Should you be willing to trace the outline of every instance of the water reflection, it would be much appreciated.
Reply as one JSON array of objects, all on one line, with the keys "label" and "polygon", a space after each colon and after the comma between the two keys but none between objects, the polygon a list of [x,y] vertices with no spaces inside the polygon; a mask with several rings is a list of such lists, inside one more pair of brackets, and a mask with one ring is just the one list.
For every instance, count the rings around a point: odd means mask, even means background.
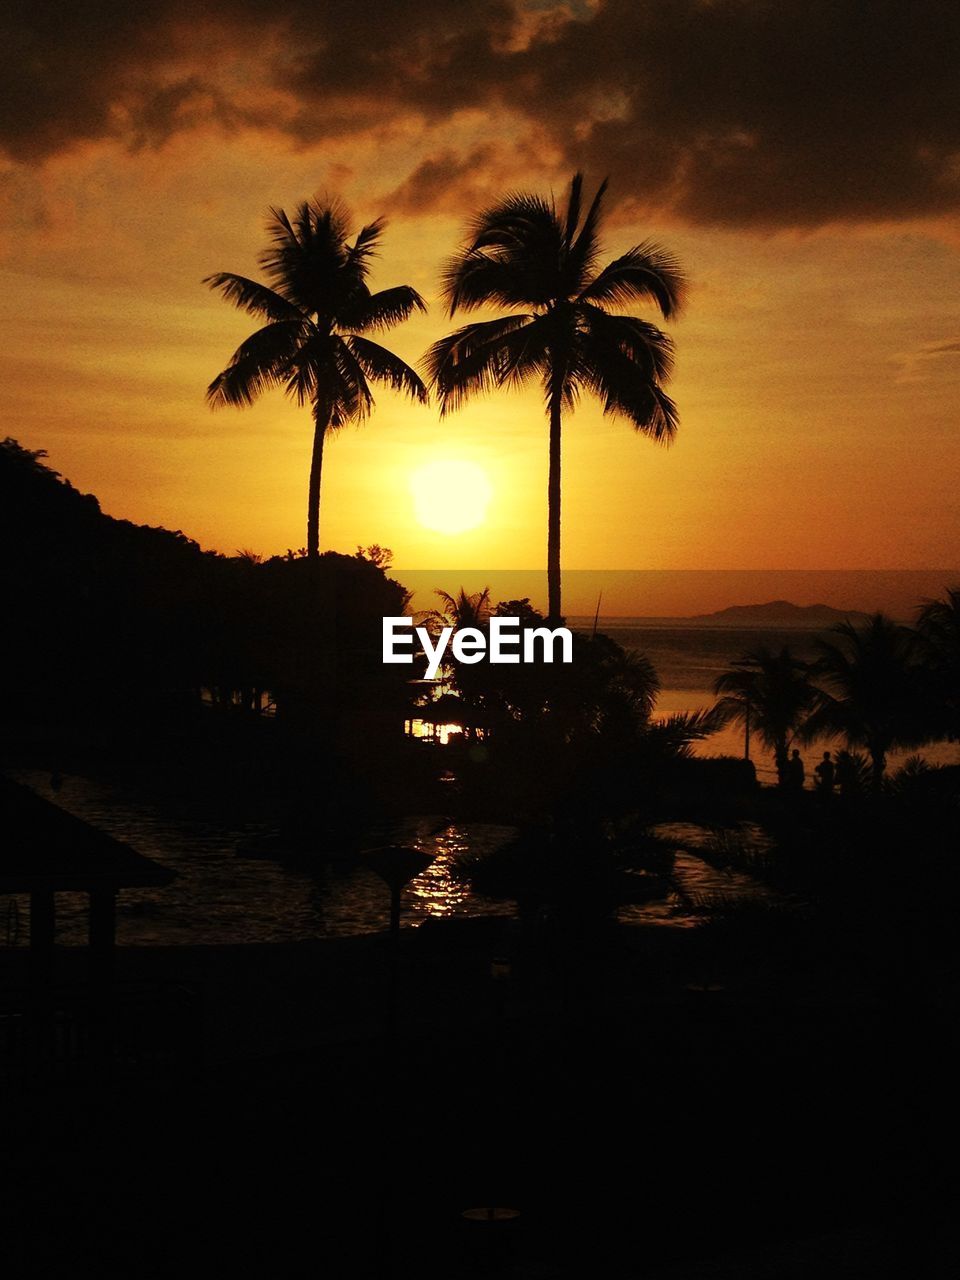
[{"label": "water reflection", "polygon": [[516,828],[505,825],[470,823],[450,823],[439,828],[435,825],[431,828],[429,819],[423,819],[416,823],[410,842],[433,856],[434,860],[428,868],[407,887],[404,903],[407,923],[415,923],[424,916],[443,917],[457,914],[484,915],[509,914],[513,904],[483,898],[472,891],[467,883],[451,874],[456,860],[464,854],[482,855],[489,853],[516,836]]},{"label": "water reflection", "polygon": [[[621,907],[616,917],[623,924],[665,924],[693,928],[703,917],[691,909],[689,904],[719,896],[734,896],[740,898],[770,898],[770,890],[750,876],[737,870],[721,868],[710,864],[713,852],[732,842],[751,852],[763,852],[772,847],[770,837],[755,823],[743,823],[734,828],[713,828],[686,822],[660,823],[650,829],[651,834],[676,847],[673,875],[681,891],[663,900]],[[698,849],[705,856],[697,856]]]},{"label": "water reflection", "polygon": [[[382,880],[349,854],[306,870],[286,866],[269,858],[237,856],[237,849],[278,833],[266,823],[226,824],[188,803],[164,802],[130,787],[70,775],[55,794],[47,773],[23,770],[14,775],[40,794],[176,872],[178,880],[163,890],[126,891],[119,896],[117,934],[120,945],[221,944],[297,941],[326,936],[342,936],[386,930],[389,922],[389,895]],[[404,926],[420,924],[428,916],[509,914],[512,904],[483,899],[449,874],[454,857],[464,850],[488,853],[516,833],[509,827],[475,822],[444,827],[442,817],[429,815],[402,821],[389,835],[388,840],[412,845],[436,856],[436,861],[403,895],[401,921]],[[57,937],[60,944],[85,945],[88,925],[86,896],[60,893],[57,897]],[[29,899],[9,899],[0,944],[25,945],[29,935]]]},{"label": "water reflection", "polygon": [[[188,805],[163,804],[132,789],[71,776],[54,795],[48,774],[24,770],[17,777],[48,798],[176,872],[178,879],[167,889],[124,892],[118,902],[118,941],[123,945],[222,944],[293,941],[383,931],[389,924],[389,894],[382,880],[345,852],[343,859],[319,863],[310,870],[288,868],[268,858],[237,856],[237,848],[252,837],[276,834],[265,824],[226,825]],[[401,924],[414,927],[430,917],[510,915],[515,903],[484,898],[451,872],[461,854],[485,856],[517,835],[514,827],[476,822],[447,824],[436,814],[401,821],[389,834],[388,841],[410,845],[434,856],[433,864],[407,887],[402,898]],[[685,901],[719,894],[762,895],[767,891],[746,874],[718,869],[696,855],[718,839],[717,832],[693,824],[673,823],[653,827],[653,833],[677,845],[675,874],[684,894],[619,909],[618,918],[622,923],[693,926],[700,918]],[[87,932],[87,901],[83,895],[58,894],[58,942],[83,946]],[[25,945],[29,935],[27,899],[9,901],[0,944]],[[760,828],[743,826],[731,835],[759,849],[770,843]]]}]

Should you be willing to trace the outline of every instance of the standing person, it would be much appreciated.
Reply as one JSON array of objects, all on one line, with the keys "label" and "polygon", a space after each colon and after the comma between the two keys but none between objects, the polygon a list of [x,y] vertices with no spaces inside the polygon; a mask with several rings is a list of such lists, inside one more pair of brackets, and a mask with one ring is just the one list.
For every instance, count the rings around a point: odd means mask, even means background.
[{"label": "standing person", "polygon": [[829,751],[824,751],[822,759],[814,771],[817,777],[817,790],[824,794],[832,794],[834,786],[835,774],[835,767]]},{"label": "standing person", "polygon": [[805,768],[798,749],[794,749],[786,767],[786,783],[789,790],[798,793],[803,791],[805,780]]}]

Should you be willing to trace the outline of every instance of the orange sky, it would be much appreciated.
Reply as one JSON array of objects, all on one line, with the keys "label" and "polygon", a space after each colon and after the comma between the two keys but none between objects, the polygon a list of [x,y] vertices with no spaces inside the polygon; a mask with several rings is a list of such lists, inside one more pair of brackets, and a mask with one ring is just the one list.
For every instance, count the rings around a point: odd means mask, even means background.
[{"label": "orange sky", "polygon": [[[311,418],[276,393],[248,410],[208,411],[203,390],[253,324],[200,285],[216,269],[256,275],[265,209],[324,191],[345,196],[359,224],[386,210],[391,220],[372,284],[412,283],[431,303],[430,312],[389,335],[388,344],[413,362],[448,324],[437,301],[437,265],[458,243],[465,218],[490,195],[514,185],[562,192],[575,162],[586,161],[590,181],[612,172],[611,213],[604,241],[611,254],[651,235],[677,252],[693,280],[687,312],[671,329],[679,348],[672,390],[682,417],[677,444],[661,450],[586,401],[565,423],[563,557],[567,568],[939,568],[960,564],[957,407],[960,388],[960,260],[956,192],[960,144],[917,119],[913,140],[889,136],[887,186],[870,166],[846,189],[836,176],[838,142],[784,117],[773,81],[745,99],[700,75],[703,112],[723,117],[727,144],[738,119],[766,186],[736,151],[726,193],[711,171],[697,172],[696,92],[672,109],[687,151],[650,154],[649,185],[619,156],[625,143],[611,131],[643,110],[653,139],[657,96],[636,97],[629,70],[576,87],[586,124],[564,141],[565,103],[524,88],[544,58],[560,58],[573,12],[581,41],[611,39],[633,11],[617,4],[520,6],[510,31],[489,39],[472,86],[457,100],[455,54],[433,79],[384,80],[382,111],[372,88],[343,88],[322,101],[303,67],[292,91],[278,75],[301,10],[289,5],[289,27],[263,26],[254,4],[217,5],[210,38],[229,50],[204,88],[195,31],[181,6],[157,3],[150,32],[87,42],[78,100],[62,108],[38,70],[39,125],[9,126],[0,170],[2,307],[0,357],[6,435],[49,452],[50,463],[115,515],[180,529],[210,548],[272,553],[303,545]],[[540,393],[498,393],[446,419],[382,391],[372,420],[335,438],[325,454],[321,546],[343,550],[374,542],[392,546],[397,567],[538,567],[545,559],[547,446]],[[433,457],[474,460],[488,475],[493,493],[484,524],[455,536],[428,531],[415,520],[409,475]],[[834,107],[834,129],[869,136],[869,89],[851,83],[851,110]],[[923,150],[926,127],[930,153],[955,158],[926,189],[907,161]],[[512,100],[503,86],[527,57]]]}]

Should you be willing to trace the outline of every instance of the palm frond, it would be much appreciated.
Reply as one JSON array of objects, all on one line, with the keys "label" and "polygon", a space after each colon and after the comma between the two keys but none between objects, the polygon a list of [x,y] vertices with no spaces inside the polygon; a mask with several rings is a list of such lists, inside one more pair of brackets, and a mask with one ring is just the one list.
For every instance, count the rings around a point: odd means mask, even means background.
[{"label": "palm frond", "polygon": [[579,380],[601,399],[604,414],[625,416],[638,431],[659,442],[670,443],[678,428],[678,415],[675,404],[658,383],[641,367],[618,348],[597,340],[594,334],[588,332],[580,335],[580,344],[574,373]]},{"label": "palm frond", "polygon": [[551,367],[550,342],[550,327],[546,322],[546,316],[532,317],[528,323],[505,335],[501,342],[503,364],[500,374],[500,383],[518,387],[531,376],[538,376],[543,380],[548,378]]},{"label": "palm frond", "polygon": [[325,404],[334,405],[340,393],[336,361],[335,346],[336,339],[322,332],[314,331],[297,349],[288,362],[285,372],[285,392],[300,405],[314,401],[321,393]]},{"label": "palm frond", "polygon": [[353,292],[365,272],[349,268],[346,239],[349,216],[341,202],[322,204],[317,201],[304,201],[296,208],[292,220],[283,209],[271,209],[268,224],[272,244],[260,256],[260,263],[272,283],[306,312],[333,314],[338,304]]},{"label": "palm frond", "polygon": [[387,329],[406,320],[416,310],[426,314],[426,305],[420,294],[413,287],[402,285],[359,297],[354,303],[349,303],[339,312],[338,321],[340,327],[358,332]]},{"label": "palm frond", "polygon": [[350,422],[363,422],[369,415],[374,403],[363,366],[345,339],[333,338],[335,361],[339,384],[337,396],[332,399],[331,426],[336,429]]},{"label": "palm frond", "polygon": [[477,250],[491,248],[513,255],[519,250],[537,253],[558,254],[562,244],[562,228],[553,205],[537,195],[523,192],[515,192],[506,196],[502,201],[479,214],[473,224],[472,249]]},{"label": "palm frond", "polygon": [[297,244],[297,234],[285,210],[278,207],[271,206],[268,210],[267,223],[267,231],[275,246],[280,247],[289,244]]},{"label": "palm frond", "polygon": [[283,382],[291,358],[295,355],[304,330],[304,321],[299,317],[295,320],[282,320],[263,327],[248,338],[237,348],[228,366],[218,374],[207,390],[207,399],[213,408],[250,405],[265,390]]},{"label": "palm frond", "polygon": [[479,346],[468,355],[464,355],[459,346],[459,341],[465,331],[459,330],[436,342],[427,352],[423,363],[439,398],[440,416],[444,417],[450,412],[459,408],[474,395],[488,392],[499,385],[503,359],[499,347],[493,343]]},{"label": "palm frond", "polygon": [[526,277],[519,274],[511,263],[490,256],[478,250],[470,249],[446,262],[441,269],[441,290],[451,316],[459,310],[470,310],[493,304],[509,308],[532,305],[525,284]]},{"label": "palm frond", "polygon": [[669,378],[673,370],[674,344],[671,338],[655,325],[632,316],[611,315],[589,302],[578,309],[583,322],[598,342],[616,348],[654,380],[662,382]]},{"label": "palm frond", "polygon": [[202,282],[212,289],[220,292],[224,299],[250,314],[275,320],[302,318],[302,312],[295,304],[264,284],[230,272],[220,272],[204,278]]},{"label": "palm frond", "polygon": [[603,179],[596,193],[575,241],[570,244],[569,257],[569,294],[583,290],[588,275],[595,268],[598,251],[597,229],[599,224],[602,202],[608,186],[608,179]]},{"label": "palm frond", "polygon": [[378,253],[380,240],[386,227],[386,221],[383,217],[379,217],[371,223],[364,226],[358,234],[353,245],[347,249],[347,258],[350,266],[360,271],[361,275],[366,275],[370,259]]},{"label": "palm frond", "polygon": [[433,344],[424,357],[423,364],[429,380],[439,394],[441,416],[458,407],[472,394],[490,390],[499,385],[510,363],[510,353],[503,345],[511,335],[531,323],[532,317],[528,315],[511,315],[494,320],[473,323],[455,331]]},{"label": "palm frond", "polygon": [[316,365],[310,360],[303,357],[302,353],[298,353],[285,370],[285,393],[300,406],[310,402],[316,402],[318,391],[318,371]]},{"label": "palm frond", "polygon": [[817,657],[813,667],[823,688],[822,697],[803,730],[807,740],[830,734],[841,734],[850,747],[865,746],[871,755],[874,784],[881,785],[887,752],[894,747],[919,747],[936,736],[938,725],[928,717],[924,704],[921,671],[918,666],[917,634],[878,612],[858,626],[846,621],[831,629],[830,636],[817,642]]},{"label": "palm frond", "polygon": [[564,256],[563,227],[553,206],[539,196],[523,193],[513,193],[494,206],[482,212],[474,221],[472,238],[466,247],[446,264],[442,273],[444,296],[453,315],[459,308],[468,309],[491,303],[509,307],[546,306],[559,294]]},{"label": "palm frond", "polygon": [[403,392],[421,403],[428,403],[427,389],[417,373],[399,357],[380,345],[358,335],[348,335],[344,341],[366,377],[386,383],[396,390]]},{"label": "palm frond", "polygon": [[714,708],[677,713],[651,721],[647,731],[648,741],[670,754],[686,757],[692,754],[692,744],[705,738],[718,731],[723,725]]},{"label": "palm frond", "polygon": [[581,291],[580,300],[619,306],[638,301],[652,301],[666,319],[676,316],[682,306],[686,291],[686,278],[675,256],[653,242],[645,241],[609,264]]},{"label": "palm frond", "polygon": [[583,176],[582,172],[576,172],[572,178],[568,200],[564,231],[564,240],[568,246],[572,246],[581,215]]},{"label": "palm frond", "polygon": [[442,608],[426,611],[422,615],[428,627],[439,628],[446,626],[452,626],[457,629],[469,627],[483,627],[489,618],[491,610],[490,595],[490,588],[486,587],[474,593],[469,593],[461,586],[458,593],[454,595],[442,589],[436,589],[434,593],[441,602]]},{"label": "palm frond", "polygon": [[923,602],[918,611],[917,622],[918,629],[922,635],[939,643],[946,643],[960,654],[960,587],[947,588],[946,599],[928,599]]}]

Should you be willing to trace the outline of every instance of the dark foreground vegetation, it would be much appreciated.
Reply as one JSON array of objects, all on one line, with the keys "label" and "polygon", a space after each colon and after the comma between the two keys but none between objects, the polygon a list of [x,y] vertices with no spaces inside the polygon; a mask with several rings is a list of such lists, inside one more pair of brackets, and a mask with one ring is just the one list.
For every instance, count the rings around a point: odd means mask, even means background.
[{"label": "dark foreground vegetation", "polygon": [[[16,1154],[3,1208],[17,1224],[5,1256],[18,1274],[170,1275],[190,1263],[217,1275],[294,1274],[306,1264],[335,1275],[504,1276],[804,1276],[951,1275],[955,1061],[957,852],[960,842],[957,768],[858,769],[856,786],[758,788],[749,761],[691,759],[690,746],[725,715],[750,709],[754,734],[778,757],[826,703],[809,689],[846,697],[850,747],[858,746],[852,705],[871,706],[863,679],[849,693],[784,659],[747,660],[722,712],[657,721],[655,671],[602,635],[578,635],[571,667],[450,669],[439,709],[380,659],[380,616],[403,612],[406,594],[377,553],[269,559],[207,554],[183,535],[112,520],[11,440],[0,449],[3,597],[14,605],[4,632],[4,764],[145,778],[157,796],[191,790],[218,811],[280,814],[284,848],[306,866],[332,848],[363,847],[373,824],[407,812],[494,818],[516,826],[516,839],[490,859],[462,861],[460,875],[511,907],[507,918],[428,923],[417,931],[289,946],[132,948],[117,954],[111,1032],[74,1060],[41,1058],[8,1078],[7,1149]],[[675,862],[682,840],[652,830],[670,819],[697,824],[700,858],[749,876],[765,894],[726,893],[686,903],[702,923],[687,930],[618,925],[619,909],[679,892]],[[87,1001],[83,955],[65,955],[59,1026],[97,1027],[105,1006]],[[440,599],[441,615],[482,624],[492,608],[538,621],[526,600],[497,604],[461,594]],[[431,717],[462,729],[451,748],[428,748],[404,735],[405,720]],[[519,1208],[519,1218],[476,1222],[464,1209]],[[941,625],[936,680],[951,670],[949,627]],[[27,959],[5,956],[6,1000]]]},{"label": "dark foreground vegetation", "polygon": [[[364,815],[436,810],[435,780],[456,762],[461,785],[445,791],[465,813],[539,817],[570,792],[597,817],[645,803],[652,785],[671,784],[675,765],[710,727],[709,717],[679,717],[662,725],[651,720],[658,679],[647,662],[630,656],[605,636],[577,637],[577,657],[571,667],[474,667],[446,673],[452,691],[445,711],[464,728],[459,748],[442,760],[403,734],[405,719],[438,714],[408,682],[410,669],[381,663],[381,617],[404,611],[406,590],[388,576],[379,547],[349,557],[329,552],[313,559],[294,552],[262,562],[247,553],[231,557],[205,552],[181,533],[135,525],[102,515],[94,497],[80,494],[32,453],[8,439],[0,449],[0,535],[9,549],[0,569],[3,598],[15,603],[3,635],[4,669],[11,677],[1,712],[10,759],[54,770],[101,768],[224,796],[225,804],[280,806],[293,838],[319,843],[349,838]],[[542,621],[524,600],[499,607]]]}]

